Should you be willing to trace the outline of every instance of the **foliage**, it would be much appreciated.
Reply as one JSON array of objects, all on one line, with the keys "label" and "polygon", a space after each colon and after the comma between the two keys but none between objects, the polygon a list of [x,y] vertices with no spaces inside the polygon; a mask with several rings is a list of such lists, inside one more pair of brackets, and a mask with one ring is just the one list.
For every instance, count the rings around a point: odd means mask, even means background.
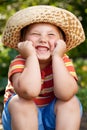
[{"label": "foliage", "polygon": [[74,65],[75,63],[76,72],[77,70],[78,80],[79,86],[82,88],[87,88],[87,59],[79,58],[80,59],[76,59]]},{"label": "foliage", "polygon": [[83,108],[83,111],[87,111],[87,88],[81,89],[83,88],[80,88],[78,93],[77,96],[80,100],[82,104]]},{"label": "foliage", "polygon": [[83,106],[83,111],[87,111],[87,59],[79,58],[77,59],[76,59],[73,61],[74,63],[78,78],[79,91],[77,95],[81,102]]},{"label": "foliage", "polygon": [[17,52],[15,50],[4,47],[2,46],[4,45],[0,44],[0,90],[1,90],[6,87],[8,79],[7,80],[8,74],[9,65],[11,61],[17,54]]}]

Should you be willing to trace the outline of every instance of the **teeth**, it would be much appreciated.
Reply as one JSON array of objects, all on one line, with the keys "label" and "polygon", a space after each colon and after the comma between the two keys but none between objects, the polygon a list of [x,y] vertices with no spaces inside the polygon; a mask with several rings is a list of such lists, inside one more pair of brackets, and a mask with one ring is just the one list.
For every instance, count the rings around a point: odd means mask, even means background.
[{"label": "teeth", "polygon": [[38,47],[38,50],[41,51],[47,51],[47,48],[43,47]]},{"label": "teeth", "polygon": [[47,52],[48,50],[48,48],[44,46],[40,46],[36,47],[37,51],[40,52]]}]

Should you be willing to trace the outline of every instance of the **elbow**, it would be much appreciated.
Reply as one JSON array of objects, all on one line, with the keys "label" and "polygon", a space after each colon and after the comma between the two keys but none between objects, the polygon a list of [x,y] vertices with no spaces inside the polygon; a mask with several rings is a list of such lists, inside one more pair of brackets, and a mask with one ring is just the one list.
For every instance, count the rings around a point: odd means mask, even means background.
[{"label": "elbow", "polygon": [[38,88],[37,90],[35,89],[33,90],[29,88],[29,89],[25,91],[26,95],[28,95],[29,98],[33,98],[37,97],[40,93],[40,90]]},{"label": "elbow", "polygon": [[59,100],[66,101],[70,100],[74,95],[73,94],[71,95],[59,95],[58,97],[56,93],[55,95]]},{"label": "elbow", "polygon": [[55,93],[55,96],[59,99],[63,101],[67,101],[73,97],[73,95],[68,95],[70,94],[66,95],[68,94],[64,95],[66,94],[59,94]]},{"label": "elbow", "polygon": [[34,91],[29,89],[22,89],[22,87],[19,91],[17,88],[16,92],[19,96],[25,99],[30,99],[28,100],[33,99],[38,96],[40,92],[39,91],[35,91],[34,89]]},{"label": "elbow", "polygon": [[70,88],[67,92],[67,90],[60,92],[59,92],[55,90],[54,91],[55,96],[59,99],[63,101],[67,101],[71,99],[73,96],[77,94],[78,90],[78,85],[74,86],[74,89],[71,90]]},{"label": "elbow", "polygon": [[[32,85],[31,86],[23,84],[22,82],[19,82],[18,87],[15,87],[15,90],[16,92],[21,97],[26,99],[32,99],[36,97],[40,94],[40,87],[37,88],[37,86],[34,86],[32,87]],[[37,88],[37,89],[36,88]]]}]

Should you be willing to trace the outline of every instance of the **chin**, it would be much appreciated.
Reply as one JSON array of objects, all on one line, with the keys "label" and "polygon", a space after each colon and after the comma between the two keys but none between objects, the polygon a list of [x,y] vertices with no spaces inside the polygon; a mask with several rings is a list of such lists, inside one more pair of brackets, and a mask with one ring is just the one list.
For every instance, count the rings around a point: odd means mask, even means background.
[{"label": "chin", "polygon": [[45,58],[38,57],[39,62],[42,63],[49,63],[51,61],[51,57]]}]

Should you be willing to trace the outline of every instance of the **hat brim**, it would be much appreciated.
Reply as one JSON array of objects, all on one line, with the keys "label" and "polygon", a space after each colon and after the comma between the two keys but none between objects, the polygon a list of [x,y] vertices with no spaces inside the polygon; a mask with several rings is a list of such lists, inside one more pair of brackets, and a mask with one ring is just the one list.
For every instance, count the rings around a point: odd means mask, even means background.
[{"label": "hat brim", "polygon": [[30,24],[35,23],[44,22],[53,24],[61,28],[65,34],[66,39],[67,51],[75,47],[80,44],[85,40],[85,36],[83,28],[81,23],[77,18],[75,15],[68,11],[64,9],[59,8],[52,6],[42,5],[38,5],[40,6],[35,6],[29,7],[25,9],[21,10],[16,13],[11,17],[9,19],[7,22],[4,32],[3,31],[2,41],[4,45],[13,48],[17,49],[17,45],[20,41],[20,35],[21,29]]}]

